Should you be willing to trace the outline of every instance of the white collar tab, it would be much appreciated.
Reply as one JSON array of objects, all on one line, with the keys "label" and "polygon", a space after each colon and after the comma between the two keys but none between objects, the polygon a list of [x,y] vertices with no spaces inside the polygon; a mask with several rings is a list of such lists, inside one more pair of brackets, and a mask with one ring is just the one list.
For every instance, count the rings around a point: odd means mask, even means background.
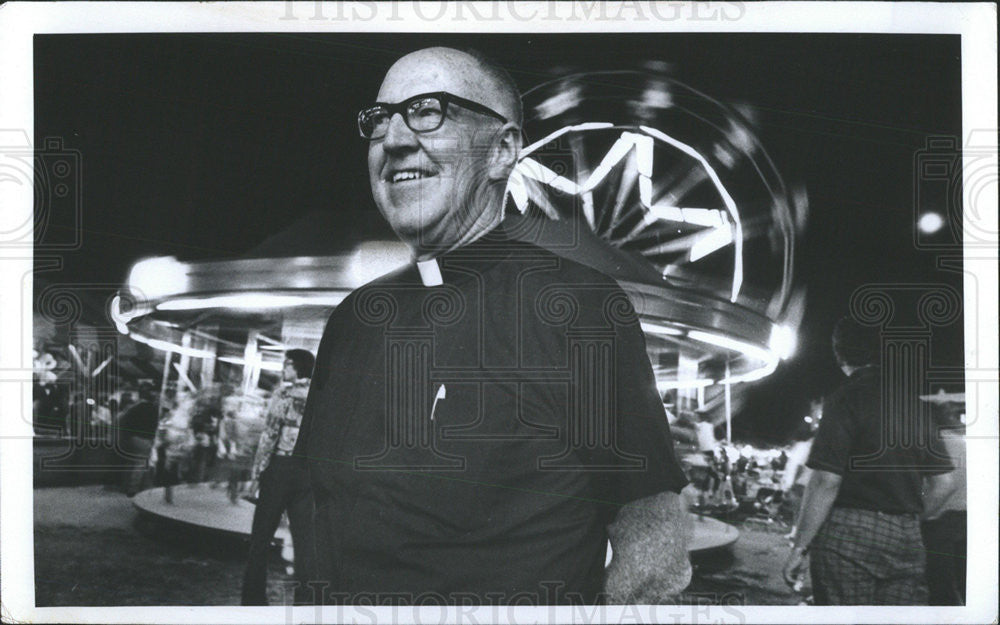
[{"label": "white collar tab", "polygon": [[443,283],[443,279],[437,259],[430,259],[423,261],[417,261],[416,265],[422,282],[425,287],[441,286]]}]

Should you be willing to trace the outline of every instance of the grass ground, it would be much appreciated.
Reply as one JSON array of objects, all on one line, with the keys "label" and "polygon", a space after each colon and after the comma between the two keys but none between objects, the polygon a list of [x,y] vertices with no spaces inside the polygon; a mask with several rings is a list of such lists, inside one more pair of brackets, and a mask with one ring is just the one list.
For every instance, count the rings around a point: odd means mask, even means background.
[{"label": "grass ground", "polygon": [[[36,606],[238,605],[246,544],[242,539],[193,532],[142,518],[123,494],[96,485],[34,490]],[[779,529],[740,522],[741,537],[732,550],[696,559],[696,575],[684,598],[684,603],[742,605],[785,605],[798,603],[799,597],[791,593],[780,579],[780,568],[788,549]],[[285,583],[292,581],[275,552],[269,572],[269,598],[272,605],[284,603]]]},{"label": "grass ground", "polygon": [[[195,533],[141,517],[123,494],[95,486],[35,490],[35,576],[36,606],[239,605],[241,581],[247,543],[242,539]],[[283,583],[291,580],[278,557],[273,557],[269,573],[269,598],[272,604],[282,604]]]}]

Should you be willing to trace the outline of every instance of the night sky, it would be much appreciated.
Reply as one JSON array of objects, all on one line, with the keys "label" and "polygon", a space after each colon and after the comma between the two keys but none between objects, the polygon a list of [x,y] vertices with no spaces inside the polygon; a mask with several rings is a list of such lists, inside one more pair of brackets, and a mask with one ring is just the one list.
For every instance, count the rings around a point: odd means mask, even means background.
[{"label": "night sky", "polygon": [[[487,52],[508,68],[523,90],[570,71],[638,68],[649,59],[669,62],[674,77],[724,102],[750,104],[759,120],[759,136],[786,182],[805,186],[810,201],[808,231],[797,270],[809,293],[797,355],[750,393],[748,404],[733,425],[737,435],[779,440],[807,412],[809,400],[827,393],[841,381],[827,340],[835,319],[846,313],[851,292],[868,283],[944,283],[961,290],[961,273],[937,268],[942,257],[961,257],[961,247],[947,245],[957,231],[953,222],[930,242],[943,246],[930,250],[914,245],[915,195],[925,199],[926,208],[944,209],[945,195],[914,176],[929,137],[961,137],[960,42],[958,36],[896,35],[697,34],[563,35],[181,34],[177,35],[39,35],[35,37],[35,144],[54,136],[80,155],[82,232],[74,226],[74,203],[52,203],[35,255],[38,269],[51,257],[62,258],[62,269],[44,271],[45,282],[69,285],[119,284],[136,258],[169,254],[183,259],[236,258],[305,215],[321,210],[330,220],[330,246],[346,231],[391,238],[374,207],[368,186],[364,142],[356,133],[356,110],[374,98],[386,68],[406,51],[431,45],[471,46]],[[931,366],[962,366],[961,321],[935,331]],[[81,246],[75,251],[44,252],[80,234]]]}]

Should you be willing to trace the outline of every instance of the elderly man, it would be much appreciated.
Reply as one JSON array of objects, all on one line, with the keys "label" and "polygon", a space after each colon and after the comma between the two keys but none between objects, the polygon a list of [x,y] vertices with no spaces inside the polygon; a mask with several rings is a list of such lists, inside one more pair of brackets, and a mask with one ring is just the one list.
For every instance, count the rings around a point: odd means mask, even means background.
[{"label": "elderly man", "polygon": [[[369,141],[368,164],[375,204],[399,237],[413,249],[414,263],[356,290],[335,310],[324,332],[296,454],[308,457],[317,507],[317,601],[349,603],[541,604],[661,601],[682,590],[690,579],[679,494],[686,480],[673,455],[671,436],[634,311],[616,283],[598,272],[511,237],[503,213],[503,194],[520,147],[521,103],[510,75],[477,53],[432,47],[404,56],[388,70],[375,104],[359,113],[359,133]],[[615,557],[604,572],[609,538]]]}]

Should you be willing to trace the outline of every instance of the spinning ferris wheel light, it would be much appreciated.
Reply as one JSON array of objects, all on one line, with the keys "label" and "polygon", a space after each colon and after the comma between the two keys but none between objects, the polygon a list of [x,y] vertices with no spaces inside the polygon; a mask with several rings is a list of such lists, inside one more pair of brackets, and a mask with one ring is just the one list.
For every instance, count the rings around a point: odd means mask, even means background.
[{"label": "spinning ferris wheel light", "polygon": [[[525,94],[526,134],[539,138],[525,148],[508,184],[508,202],[529,221],[542,223],[530,235],[537,244],[612,275],[627,290],[639,312],[660,390],[748,382],[766,377],[793,354],[803,298],[794,296],[793,256],[806,204],[788,191],[755,133],[750,117],[666,76],[661,69],[650,72],[602,72],[572,75],[542,85]],[[557,232],[562,230],[560,242],[546,245],[544,231]]]}]

